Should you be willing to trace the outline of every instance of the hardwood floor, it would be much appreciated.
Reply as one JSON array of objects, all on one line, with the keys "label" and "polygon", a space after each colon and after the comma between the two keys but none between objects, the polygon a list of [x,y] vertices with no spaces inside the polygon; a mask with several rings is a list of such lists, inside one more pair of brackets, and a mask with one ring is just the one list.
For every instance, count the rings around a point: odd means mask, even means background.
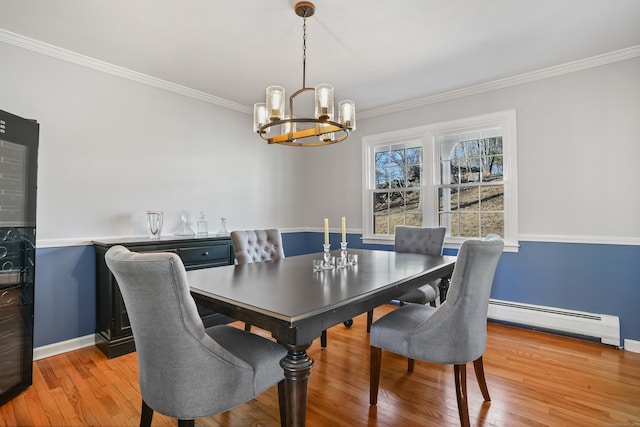
[{"label": "hardwood floor", "polygon": [[[640,426],[640,354],[620,350],[601,344],[490,323],[488,345],[484,358],[485,373],[492,402],[484,404],[471,365],[467,368],[470,418],[472,426]],[[315,362],[309,382],[307,426],[459,426],[452,367],[416,361],[414,374],[406,373],[406,359],[383,351],[380,390],[377,407],[369,407],[368,364],[369,353],[368,336],[365,331],[366,314],[354,319],[354,326],[348,329],[341,325],[329,329],[328,348],[322,350],[317,339],[308,352]],[[136,353],[109,360],[94,346],[38,361],[34,364],[34,383],[31,388],[0,408],[0,426],[138,426],[140,413]],[[228,412],[196,421],[196,426],[279,426],[277,388],[273,387],[255,399]],[[176,420],[155,413],[152,426],[176,426]],[[375,319],[394,307],[384,306],[375,310]],[[254,333],[267,334],[254,327]],[[243,323],[233,325],[243,329]]]}]

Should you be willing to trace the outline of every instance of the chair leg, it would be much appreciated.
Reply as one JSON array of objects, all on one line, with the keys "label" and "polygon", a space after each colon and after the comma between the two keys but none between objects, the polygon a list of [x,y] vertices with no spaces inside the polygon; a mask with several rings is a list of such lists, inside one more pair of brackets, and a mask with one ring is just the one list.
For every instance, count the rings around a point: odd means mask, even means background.
[{"label": "chair leg", "polygon": [[371,346],[370,349],[370,405],[376,405],[378,393],[381,367],[382,349],[377,347]]},{"label": "chair leg", "polygon": [[370,333],[371,326],[373,321],[373,309],[367,312],[367,325],[366,329],[367,333]]},{"label": "chair leg", "polygon": [[245,322],[245,325],[244,330],[248,332],[252,331],[251,330],[251,324]]},{"label": "chair leg", "polygon": [[483,360],[481,356],[473,362],[476,376],[478,383],[485,402],[491,401],[491,400],[485,378],[483,366]]},{"label": "chair leg", "polygon": [[468,410],[467,395],[466,366],[466,364],[456,364],[454,367],[454,371],[456,394],[458,406],[458,410],[461,424],[462,427],[469,427],[470,425]]},{"label": "chair leg", "polygon": [[148,406],[144,400],[142,400],[141,416],[140,421],[140,427],[150,427],[152,422],[153,414],[154,413],[153,409]]},{"label": "chair leg", "polygon": [[322,348],[326,348],[327,346],[327,331],[325,330],[323,330],[321,336],[321,346]]},{"label": "chair leg", "polygon": [[415,359],[408,358],[408,372],[410,373],[414,372]]},{"label": "chair leg", "polygon": [[286,411],[286,401],[285,384],[285,380],[283,380],[278,383],[278,392],[279,408],[281,423],[281,427],[285,427],[287,422]]},{"label": "chair leg", "polygon": [[195,423],[193,419],[187,420],[178,419],[178,427],[195,427]]}]

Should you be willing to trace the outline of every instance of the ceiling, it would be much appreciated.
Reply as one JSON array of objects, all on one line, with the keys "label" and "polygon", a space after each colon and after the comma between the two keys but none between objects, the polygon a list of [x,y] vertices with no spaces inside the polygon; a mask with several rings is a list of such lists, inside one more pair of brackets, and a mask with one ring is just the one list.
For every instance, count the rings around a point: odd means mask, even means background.
[{"label": "ceiling", "polygon": [[[316,14],[307,20],[307,86],[328,82],[335,86],[336,100],[353,99],[361,112],[409,101],[640,45],[640,0],[399,0],[391,1],[353,0],[315,0]],[[294,0],[134,0],[0,0],[0,29],[247,106],[264,100],[266,86],[275,84],[285,87],[288,95],[302,87],[302,20],[293,11]]]}]

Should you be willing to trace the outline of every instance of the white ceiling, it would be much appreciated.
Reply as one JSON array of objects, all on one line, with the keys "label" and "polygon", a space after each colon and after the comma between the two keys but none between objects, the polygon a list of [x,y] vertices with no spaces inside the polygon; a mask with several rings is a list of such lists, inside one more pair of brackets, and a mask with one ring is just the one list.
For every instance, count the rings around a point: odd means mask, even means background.
[{"label": "white ceiling", "polygon": [[[640,0],[315,0],[316,14],[307,20],[307,86],[328,82],[335,86],[336,100],[353,99],[359,111],[366,111],[483,83],[640,45]],[[263,100],[266,85],[283,85],[289,95],[302,87],[302,20],[293,11],[294,0],[0,0],[0,28],[16,34],[248,106]]]}]

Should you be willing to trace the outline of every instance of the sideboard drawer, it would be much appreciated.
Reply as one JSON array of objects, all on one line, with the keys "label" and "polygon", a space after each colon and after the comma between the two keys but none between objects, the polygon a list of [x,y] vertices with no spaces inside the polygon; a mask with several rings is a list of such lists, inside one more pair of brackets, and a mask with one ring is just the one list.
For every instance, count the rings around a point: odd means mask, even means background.
[{"label": "sideboard drawer", "polygon": [[178,248],[178,254],[183,261],[185,266],[193,264],[220,264],[225,265],[229,263],[230,251],[230,245],[210,245],[212,246],[207,246],[187,248]]}]

